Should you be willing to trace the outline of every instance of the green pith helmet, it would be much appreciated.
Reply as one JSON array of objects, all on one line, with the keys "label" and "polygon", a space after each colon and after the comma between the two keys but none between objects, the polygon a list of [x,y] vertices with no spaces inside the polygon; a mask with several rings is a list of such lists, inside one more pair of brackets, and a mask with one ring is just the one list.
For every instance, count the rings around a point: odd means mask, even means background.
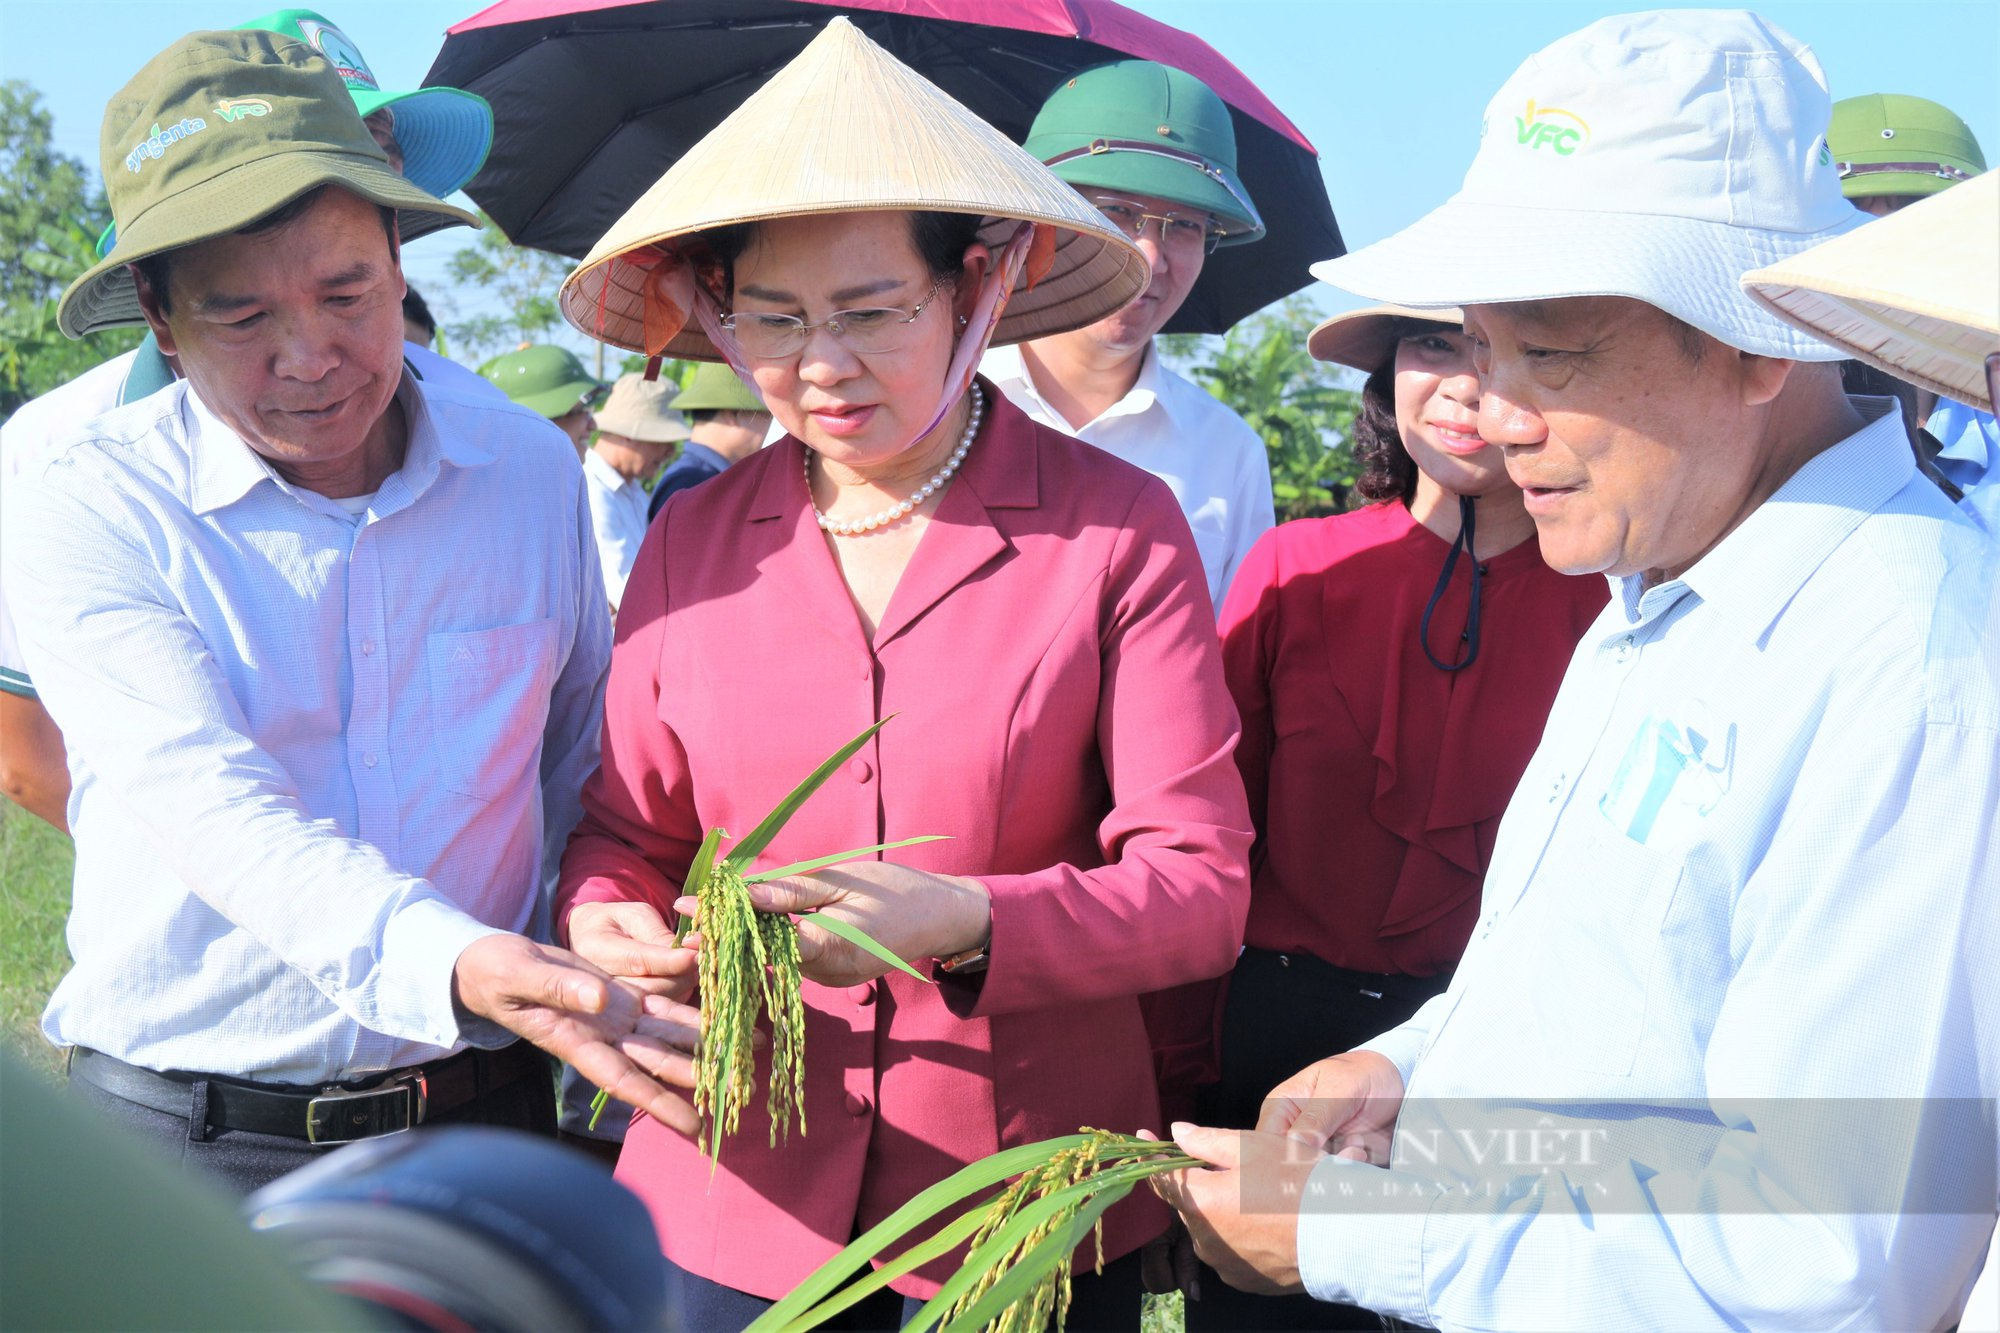
[{"label": "green pith helmet", "polygon": [[1150,60],[1118,60],[1073,74],[1043,102],[1023,146],[1085,195],[1097,189],[1150,195],[1211,212],[1225,231],[1218,245],[1243,244],[1264,234],[1264,223],[1236,171],[1236,126],[1230,123],[1230,109],[1201,79]]},{"label": "green pith helmet", "polygon": [[726,411],[767,412],[768,408],[725,363],[702,362],[697,364],[686,388],[673,401],[674,409],[684,413],[694,411]]},{"label": "green pith helmet", "polygon": [[1843,194],[1849,198],[1889,195],[1928,196],[1986,171],[1986,165],[1977,140],[1963,120],[1944,106],[1920,97],[1890,94],[1868,94],[1835,102],[1826,141],[1841,177]]},{"label": "green pith helmet", "polygon": [[1229,108],[1207,85],[1185,72],[1152,62],[1131,60],[1091,67],[1070,77],[1045,101],[1023,146],[1061,178],[1087,195],[1097,188],[1151,196],[1206,210],[1226,230],[1219,245],[1243,244],[1260,238],[1266,230],[1236,171],[1236,144]]},{"label": "green pith helmet", "polygon": [[479,367],[478,373],[497,386],[513,402],[552,420],[565,416],[605,386],[588,373],[578,358],[568,350],[554,345],[534,345],[497,356]]}]

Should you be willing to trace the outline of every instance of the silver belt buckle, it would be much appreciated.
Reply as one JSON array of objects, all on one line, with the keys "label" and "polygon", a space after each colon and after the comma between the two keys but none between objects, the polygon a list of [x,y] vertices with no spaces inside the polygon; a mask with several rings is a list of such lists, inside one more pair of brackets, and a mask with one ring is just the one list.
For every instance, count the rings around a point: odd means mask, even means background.
[{"label": "silver belt buckle", "polygon": [[427,1079],[420,1072],[365,1090],[332,1090],[313,1097],[307,1107],[307,1142],[316,1145],[351,1142],[409,1129],[424,1122],[428,1101]]}]

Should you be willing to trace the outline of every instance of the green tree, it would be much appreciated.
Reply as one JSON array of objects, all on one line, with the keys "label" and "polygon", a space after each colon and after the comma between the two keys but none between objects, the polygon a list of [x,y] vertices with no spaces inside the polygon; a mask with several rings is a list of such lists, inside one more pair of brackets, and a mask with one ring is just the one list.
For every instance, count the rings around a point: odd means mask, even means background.
[{"label": "green tree", "polygon": [[492,309],[446,326],[455,351],[477,362],[523,343],[551,341],[550,334],[567,329],[556,301],[558,290],[572,267],[568,260],[542,251],[514,245],[490,218],[480,214],[484,225],[471,244],[463,246],[448,261],[447,272],[452,282],[479,290]]},{"label": "green tree", "polygon": [[1297,295],[1238,324],[1225,335],[1170,335],[1161,339],[1165,356],[1243,418],[1265,440],[1278,520],[1336,513],[1346,509],[1356,474],[1348,438],[1359,407],[1359,392],[1342,386],[1343,370],[1313,360],[1306,348],[1307,336],[1320,317],[1309,301]]},{"label": "green tree", "polygon": [[38,92],[23,80],[0,81],[0,417],[138,343],[142,330],[112,330],[73,343],[59,332],[55,318],[56,302],[71,280],[96,261],[94,243],[111,218],[103,193],[85,163],[53,149],[53,121]]}]

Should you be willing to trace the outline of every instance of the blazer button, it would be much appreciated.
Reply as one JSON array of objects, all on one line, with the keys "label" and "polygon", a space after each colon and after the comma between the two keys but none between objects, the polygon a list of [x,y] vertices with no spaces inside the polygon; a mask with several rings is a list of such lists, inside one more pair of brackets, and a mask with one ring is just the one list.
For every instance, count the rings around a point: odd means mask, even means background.
[{"label": "blazer button", "polygon": [[845,1107],[849,1114],[857,1117],[867,1114],[871,1108],[871,1100],[862,1094],[849,1092],[845,1098]]},{"label": "blazer button", "polygon": [[871,779],[873,772],[871,765],[864,759],[856,758],[850,762],[849,769],[851,774],[857,782],[865,783]]},{"label": "blazer button", "polygon": [[865,983],[848,988],[849,997],[857,1006],[871,1006],[876,1001],[876,986],[872,983]]}]

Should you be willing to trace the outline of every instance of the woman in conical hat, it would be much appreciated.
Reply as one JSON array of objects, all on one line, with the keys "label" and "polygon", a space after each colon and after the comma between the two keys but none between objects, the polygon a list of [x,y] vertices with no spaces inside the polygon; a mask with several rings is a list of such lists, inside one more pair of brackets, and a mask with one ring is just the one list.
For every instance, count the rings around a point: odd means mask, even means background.
[{"label": "woman in conical hat", "polygon": [[[644,354],[729,360],[790,434],[661,509],[627,584],[607,694],[603,760],[565,859],[557,914],[568,941],[607,970],[668,991],[686,985],[690,957],[664,944],[680,887],[705,828],[746,832],[823,758],[879,719],[895,718],[798,813],[759,860],[772,866],[889,839],[942,833],[944,840],[753,889],[765,910],[824,910],[859,925],[936,982],[908,978],[813,925],[800,926],[806,1005],[805,1134],[769,1142],[760,1096],[712,1165],[691,1140],[643,1117],[632,1125],[617,1171],[650,1205],[678,1281],[684,1327],[739,1328],[866,1227],[959,1167],[997,1150],[1089,1126],[1163,1129],[1139,995],[1227,970],[1241,938],[1249,822],[1229,752],[1235,734],[1200,563],[1173,496],[1159,481],[1085,444],[1036,426],[973,374],[985,346],[1092,323],[1132,299],[1146,283],[1140,252],[1037,162],[839,21],[678,163],[608,234],[563,288],[564,312],[581,330]],[[1137,1249],[1166,1229],[1166,1213],[1135,1195],[1105,1216],[1103,1276],[1079,1276],[1070,1327],[1132,1327],[1138,1317]],[[903,1299],[928,1297],[957,1260],[950,1256],[895,1281]],[[895,1301],[872,1316],[893,1327],[904,1312]]]}]

